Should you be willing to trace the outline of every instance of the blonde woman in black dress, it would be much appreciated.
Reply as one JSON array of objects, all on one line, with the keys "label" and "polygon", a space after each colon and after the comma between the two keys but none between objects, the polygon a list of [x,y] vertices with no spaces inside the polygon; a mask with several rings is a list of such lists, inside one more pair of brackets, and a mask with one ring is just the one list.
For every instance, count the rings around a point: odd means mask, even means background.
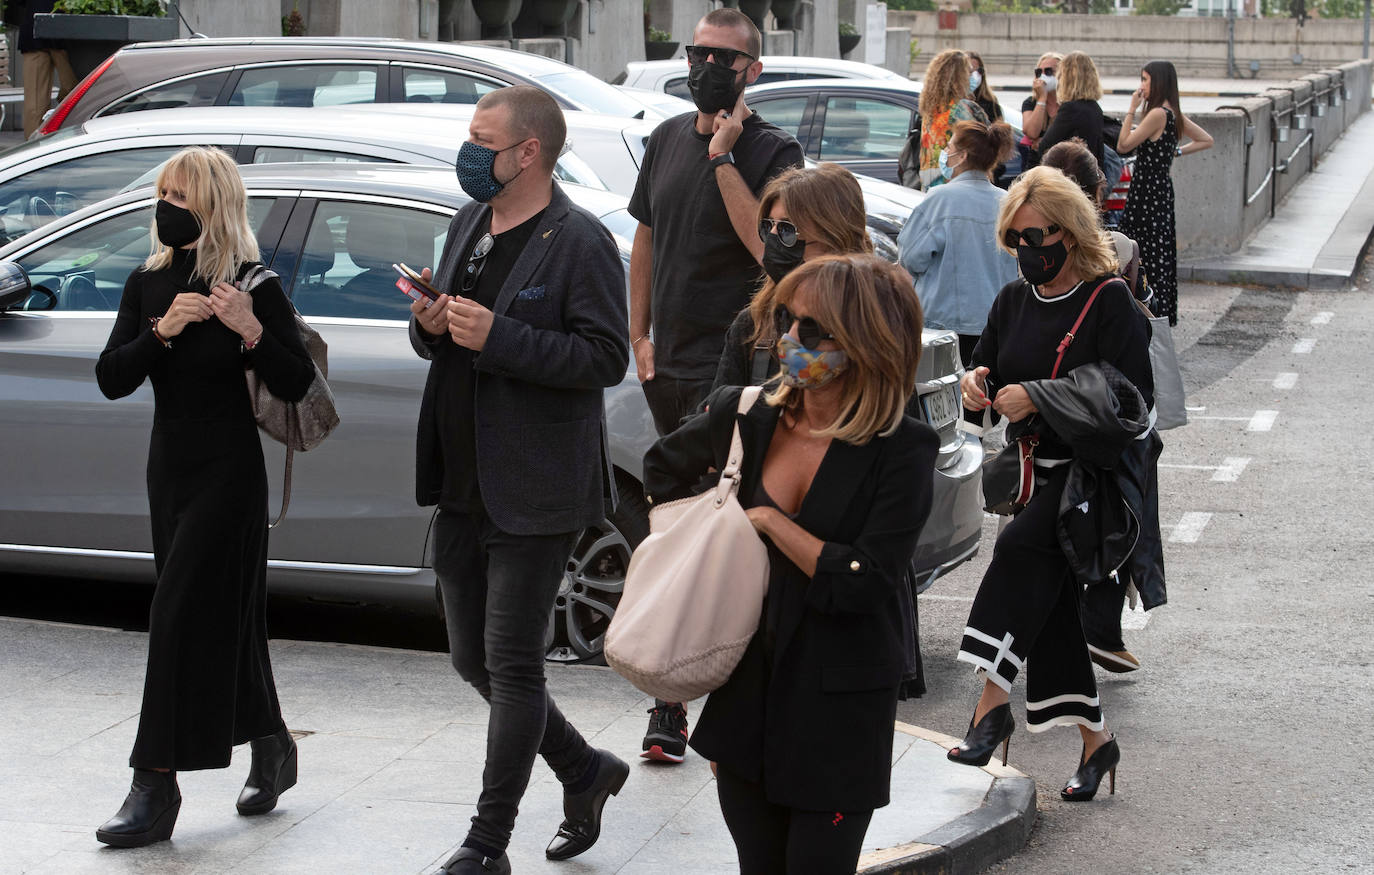
[{"label": "blonde woman in black dress", "polygon": [[252,742],[252,766],[236,807],[243,816],[268,812],[296,779],[296,747],[281,717],[268,653],[266,624],[267,490],[262,450],[243,371],[253,367],[274,395],[289,402],[302,398],[315,374],[279,282],[272,278],[246,294],[231,284],[247,263],[258,261],[259,250],[247,218],[245,191],[235,164],[221,151],[196,147],[176,153],[158,174],[152,255],[127,280],[116,322],[96,369],[100,390],[111,399],[126,397],[151,379],[155,401],[147,474],[157,585],[150,612],[148,661],[138,730],[129,765],[135,770],[131,790],[117,814],[96,831],[99,841],[118,847],[144,846],[171,837],[181,802],[175,772],[228,767],[233,746]]}]

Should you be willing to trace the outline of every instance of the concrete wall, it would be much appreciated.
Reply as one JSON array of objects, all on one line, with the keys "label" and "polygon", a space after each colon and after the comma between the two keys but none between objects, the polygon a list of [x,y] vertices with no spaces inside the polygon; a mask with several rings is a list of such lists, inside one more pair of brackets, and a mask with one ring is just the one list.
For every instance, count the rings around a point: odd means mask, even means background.
[{"label": "concrete wall", "polygon": [[[181,14],[196,32],[213,37],[222,37],[264,35],[279,35],[281,31],[280,19],[283,14],[280,0],[239,0],[233,3],[227,3],[222,0],[179,0]],[[183,23],[180,36],[189,36]]]},{"label": "concrete wall", "polygon": [[[1188,116],[1214,138],[1215,148],[1174,161],[1172,176],[1175,190],[1178,251],[1181,257],[1196,258],[1234,251],[1269,218],[1271,199],[1282,200],[1361,113],[1369,111],[1371,96],[1371,61],[1354,61],[1302,78],[1250,98],[1235,101],[1235,107]],[[1330,85],[1338,86],[1343,80],[1352,96],[1338,107],[1329,106],[1329,95],[1318,95]],[[1295,106],[1308,117],[1308,130],[1293,129],[1289,109]],[[1274,121],[1289,132],[1286,143],[1276,139]],[[1321,118],[1314,113],[1313,100],[1328,104]],[[1248,147],[1245,142],[1247,125],[1253,128],[1253,140]],[[1311,131],[1313,141],[1300,146]],[[1281,169],[1270,172],[1276,161]]]},{"label": "concrete wall", "polygon": [[[274,5],[281,7],[272,30],[244,31],[259,34],[280,32],[280,17],[286,15],[294,8],[298,8],[306,22],[308,36],[360,36],[391,37],[415,40],[434,40],[440,38],[440,0],[386,0],[382,2],[362,2],[358,0],[275,0]],[[220,15],[229,15],[234,7],[259,4],[263,0],[241,0],[235,3],[226,3],[221,0],[193,0],[198,4],[221,9]]]},{"label": "concrete wall", "polygon": [[[1027,72],[1043,51],[1086,51],[1104,75],[1135,75],[1146,61],[1163,57],[1173,61],[1182,77],[1227,76],[1227,20],[1222,18],[1147,16],[995,14],[958,13],[956,30],[938,30],[937,12],[888,12],[889,27],[909,27],[920,45],[924,59],[945,48],[961,48],[978,52],[991,73]],[[1274,79],[1316,71],[1362,56],[1362,27],[1358,20],[1313,19],[1300,28],[1290,18],[1235,20],[1235,61],[1242,76],[1251,76],[1250,61],[1259,62],[1258,78]],[[1294,63],[1294,56],[1301,54],[1301,63]]]}]

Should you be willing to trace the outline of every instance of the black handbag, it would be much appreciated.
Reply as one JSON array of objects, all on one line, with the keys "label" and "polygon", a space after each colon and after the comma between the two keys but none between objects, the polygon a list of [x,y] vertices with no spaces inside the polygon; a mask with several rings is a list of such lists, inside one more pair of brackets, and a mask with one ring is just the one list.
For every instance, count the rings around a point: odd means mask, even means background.
[{"label": "black handbag", "polygon": [[[982,486],[985,512],[1001,515],[1015,515],[1029,503],[1035,492],[1034,452],[1039,442],[1039,434],[1031,433],[1009,442],[1003,450],[991,459],[984,462],[982,468]],[[1103,288],[1112,281],[1119,281],[1118,277],[1110,277],[1095,288],[1070,330],[1057,346],[1057,357],[1049,379],[1056,378],[1066,350],[1073,341],[1089,310]]]}]

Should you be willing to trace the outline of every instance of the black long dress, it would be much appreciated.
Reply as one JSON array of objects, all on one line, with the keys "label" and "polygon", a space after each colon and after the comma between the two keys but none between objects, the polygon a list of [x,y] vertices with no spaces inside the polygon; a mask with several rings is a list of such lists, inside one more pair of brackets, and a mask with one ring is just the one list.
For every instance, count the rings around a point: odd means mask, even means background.
[{"label": "black long dress", "polygon": [[1136,158],[1121,227],[1122,232],[1137,242],[1140,248],[1141,264],[1153,293],[1151,307],[1157,315],[1168,317],[1170,325],[1177,325],[1177,268],[1175,198],[1170,172],[1179,138],[1174,113],[1165,106],[1166,118],[1165,129],[1156,141],[1145,140],[1136,147]]},{"label": "black long dress", "polygon": [[252,352],[242,352],[240,337],[215,318],[187,325],[165,348],[151,332],[150,318],[164,315],[177,293],[193,290],[208,293],[204,281],[192,280],[195,250],[176,250],[170,267],[156,271],[134,270],[126,283],[114,328],[96,367],[99,387],[111,399],[127,396],[151,377],[155,399],[147,478],[157,583],[150,614],[148,660],[139,728],[130,761],[131,767],[188,770],[227,767],[233,746],[271,734],[283,726],[268,653],[266,624],[267,486],[261,445],[246,387],[244,368],[254,366],[275,396],[291,401],[302,398],[314,374],[279,282],[271,279],[253,290],[254,312],[265,332]]}]

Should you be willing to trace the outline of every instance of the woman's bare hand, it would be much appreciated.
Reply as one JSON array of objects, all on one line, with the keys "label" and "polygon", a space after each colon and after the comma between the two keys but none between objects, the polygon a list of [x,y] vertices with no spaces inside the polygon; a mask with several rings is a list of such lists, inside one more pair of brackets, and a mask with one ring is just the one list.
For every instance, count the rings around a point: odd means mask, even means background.
[{"label": "woman's bare hand", "polygon": [[214,314],[207,297],[194,292],[184,292],[176,295],[166,313],[159,319],[156,332],[164,338],[170,338],[179,335],[188,323],[205,321]]},{"label": "woman's bare hand", "polygon": [[962,402],[965,409],[975,412],[985,409],[988,405],[989,401],[986,396],[986,377],[989,372],[988,367],[978,367],[971,371],[967,371],[961,379],[961,386]]},{"label": "woman's bare hand", "polygon": [[220,282],[214,286],[208,299],[209,304],[214,313],[226,327],[238,334],[245,340],[252,342],[260,338],[263,331],[262,325],[253,313],[252,296],[225,282]]},{"label": "woman's bare hand", "polygon": [[993,404],[993,409],[1012,422],[1018,422],[1032,414],[1038,412],[1025,389],[1019,384],[1011,384],[999,390]]}]

